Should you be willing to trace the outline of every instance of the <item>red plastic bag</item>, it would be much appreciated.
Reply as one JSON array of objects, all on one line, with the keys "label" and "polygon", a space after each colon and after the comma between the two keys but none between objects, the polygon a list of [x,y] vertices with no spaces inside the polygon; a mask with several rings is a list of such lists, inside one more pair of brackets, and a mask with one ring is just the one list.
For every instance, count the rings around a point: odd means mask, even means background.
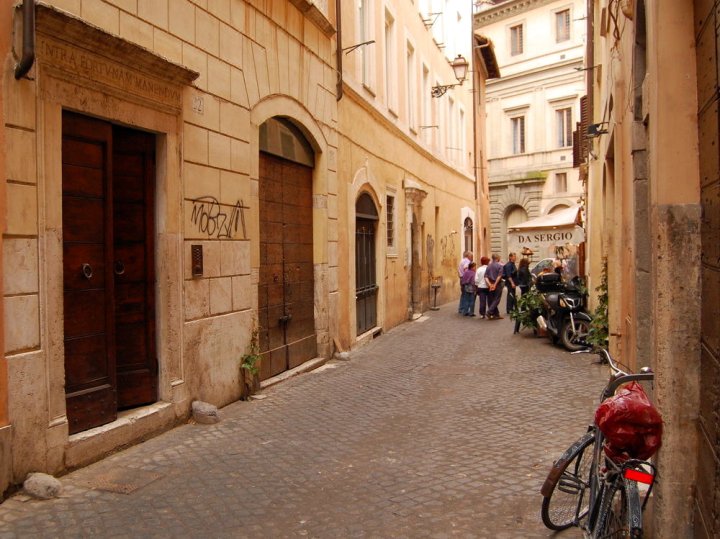
[{"label": "red plastic bag", "polygon": [[645,460],[651,457],[660,447],[662,434],[662,419],[656,408],[650,402],[642,386],[637,382],[631,382],[615,395],[602,402],[596,411],[595,418],[596,423],[606,438],[604,449],[609,457],[617,461],[623,461],[629,458]]}]

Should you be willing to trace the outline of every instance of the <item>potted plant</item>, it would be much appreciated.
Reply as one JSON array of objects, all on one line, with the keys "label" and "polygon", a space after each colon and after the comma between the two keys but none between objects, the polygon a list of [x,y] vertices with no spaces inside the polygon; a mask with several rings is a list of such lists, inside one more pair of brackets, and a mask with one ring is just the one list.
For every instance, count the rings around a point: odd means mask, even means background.
[{"label": "potted plant", "polygon": [[528,327],[537,332],[539,330],[537,322],[537,318],[542,312],[544,299],[541,293],[533,285],[529,290],[520,296],[517,300],[515,308],[511,311],[510,316],[512,320],[519,324],[520,328]]}]

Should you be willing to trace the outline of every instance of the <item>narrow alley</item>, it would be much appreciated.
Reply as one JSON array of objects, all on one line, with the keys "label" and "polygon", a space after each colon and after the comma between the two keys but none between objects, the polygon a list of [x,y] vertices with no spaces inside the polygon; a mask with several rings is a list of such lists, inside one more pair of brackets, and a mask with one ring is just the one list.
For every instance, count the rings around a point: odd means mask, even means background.
[{"label": "narrow alley", "polygon": [[[19,494],[0,505],[0,539],[35,537],[455,537],[526,538],[553,536],[541,523],[539,488],[555,456],[584,431],[605,379],[605,370],[589,355],[572,355],[525,330],[513,336],[511,320],[490,321],[458,317],[452,302],[414,322],[404,324],[352,353],[350,361],[333,361],[318,369],[262,391],[259,400],[235,403],[221,410],[222,421],[215,425],[188,424],[60,478],[65,489],[59,499],[40,502]],[[578,530],[569,530],[560,537],[580,537]]]}]

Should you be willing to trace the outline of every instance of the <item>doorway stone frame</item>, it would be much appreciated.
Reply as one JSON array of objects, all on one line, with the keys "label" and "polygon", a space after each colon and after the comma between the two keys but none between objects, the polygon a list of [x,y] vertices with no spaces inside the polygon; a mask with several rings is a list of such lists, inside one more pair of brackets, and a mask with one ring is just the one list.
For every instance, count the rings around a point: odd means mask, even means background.
[{"label": "doorway stone frame", "polygon": [[[338,251],[337,236],[331,237],[329,231],[331,219],[337,219],[337,205],[336,150],[330,146],[322,128],[303,104],[290,97],[273,95],[259,101],[250,109],[250,180],[252,184],[252,237],[259,239],[259,200],[260,126],[270,118],[279,117],[289,120],[301,131],[315,152],[315,164],[312,177],[313,217],[313,248],[315,327],[318,356],[328,359],[332,353],[333,337],[338,334],[337,317],[329,314],[337,311],[338,279]],[[257,288],[259,281],[260,251],[259,241],[253,241],[251,248],[251,259],[254,313],[258,310]]]},{"label": "doorway stone frame", "polygon": [[[35,448],[33,454],[20,456],[15,452],[14,472],[16,479],[33,468],[53,472],[86,464],[120,446],[172,425],[189,407],[184,378],[183,351],[183,308],[182,203],[183,197],[182,164],[183,100],[185,90],[198,74],[64,13],[38,4],[36,13],[38,52],[35,72],[36,88],[36,142],[37,156],[40,346],[37,359],[45,358],[46,393],[35,416],[24,419],[36,422],[32,429],[16,433],[15,447]],[[153,132],[156,136],[156,164],[155,239],[156,261],[156,329],[158,372],[158,400],[155,404],[132,410],[110,424],[69,436],[65,405],[63,327],[63,309],[62,182],[62,109],[71,110],[134,128]],[[31,436],[37,441],[40,428],[45,429],[43,444],[24,443],[23,436]],[[128,67],[124,59],[134,57],[133,67]],[[124,88],[132,80],[133,89]]]}]

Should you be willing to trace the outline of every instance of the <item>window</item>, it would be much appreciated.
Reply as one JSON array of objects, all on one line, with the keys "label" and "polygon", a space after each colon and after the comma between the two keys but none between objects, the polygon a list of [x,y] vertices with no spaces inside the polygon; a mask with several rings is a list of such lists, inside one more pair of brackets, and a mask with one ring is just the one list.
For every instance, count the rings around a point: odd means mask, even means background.
[{"label": "window", "polygon": [[407,116],[408,126],[412,131],[416,131],[416,105],[415,100],[416,90],[415,51],[411,44],[407,43],[406,69],[407,81],[406,104],[407,102]]},{"label": "window", "polygon": [[455,119],[455,100],[450,96],[447,101],[448,105],[447,110],[447,119],[446,124],[447,128],[446,149],[446,154],[452,162],[456,162],[457,148],[457,131]]},{"label": "window", "polygon": [[394,223],[394,219],[395,197],[387,194],[386,201],[386,212],[387,234],[387,247],[394,247],[394,234],[395,230]]},{"label": "window", "polygon": [[466,158],[467,146],[466,131],[465,118],[465,114],[464,110],[460,107],[459,114],[459,134],[460,138],[459,143],[459,150],[461,163],[464,167],[467,163]]},{"label": "window", "polygon": [[520,154],[525,153],[525,116],[519,116],[517,117],[511,118],[512,134],[512,154]]},{"label": "window", "polygon": [[473,243],[474,229],[473,222],[471,218],[467,217],[464,221],[464,239],[465,251],[473,251]]},{"label": "window", "polygon": [[556,194],[563,193],[567,193],[567,173],[555,173],[555,188],[554,190]]},{"label": "window", "polygon": [[430,144],[432,140],[433,130],[432,123],[431,92],[430,75],[428,66],[423,63],[422,70],[422,90],[421,94],[422,106],[422,123],[423,139],[426,144]]},{"label": "window", "polygon": [[[358,27],[359,43],[368,41],[374,39],[374,33],[372,29],[373,19],[373,0],[358,0]],[[360,56],[361,76],[363,85],[372,89],[374,85],[373,66],[374,68],[373,55],[374,52],[372,47],[365,46],[357,48],[357,52]]]},{"label": "window", "polygon": [[557,147],[562,148],[572,146],[572,109],[569,107],[566,108],[558,109],[556,111],[556,123]]},{"label": "window", "polygon": [[397,111],[396,79],[397,73],[396,60],[397,56],[395,46],[395,20],[387,10],[385,13],[385,76],[386,104],[388,108],[393,111]]},{"label": "window", "polygon": [[523,31],[523,24],[510,27],[510,49],[513,56],[522,54],[524,52]]},{"label": "window", "polygon": [[560,43],[561,42],[566,41],[570,39],[570,9],[564,9],[566,10],[559,11],[555,13],[556,33],[556,42]]}]

